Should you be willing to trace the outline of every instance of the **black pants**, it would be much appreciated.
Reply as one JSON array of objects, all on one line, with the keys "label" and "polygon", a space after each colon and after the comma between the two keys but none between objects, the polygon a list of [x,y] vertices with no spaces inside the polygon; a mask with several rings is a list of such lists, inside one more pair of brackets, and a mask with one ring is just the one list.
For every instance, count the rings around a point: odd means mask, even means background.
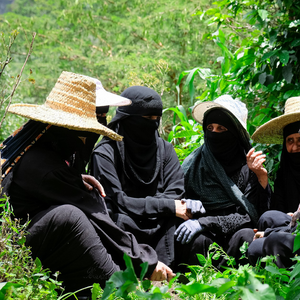
[{"label": "black pants", "polygon": [[92,285],[94,283],[99,283],[103,287],[107,279],[116,271],[120,270],[120,267],[116,264],[111,256],[103,245],[100,238],[89,220],[81,210],[71,205],[63,205],[59,206],[53,206],[48,209],[36,215],[32,220],[28,229],[27,245],[31,247],[33,257],[38,257],[41,261],[44,268],[48,268],[53,272],[60,271],[58,279],[63,281],[67,291],[75,291],[81,288]]},{"label": "black pants", "polygon": [[[200,234],[193,239],[189,244],[182,245],[176,241],[175,247],[176,261],[182,263],[178,265],[178,269],[174,269],[175,272],[179,271],[182,272],[188,271],[184,267],[182,264],[194,265],[199,265],[199,260],[196,254],[201,254],[207,257],[209,246],[215,242],[222,247],[225,252],[231,257],[235,258],[236,265],[248,263],[247,259],[239,260],[242,255],[240,248],[243,244],[245,242],[251,243],[253,239],[254,234],[253,229],[249,228],[243,228],[238,231],[232,235],[228,237],[221,237],[210,232],[205,232]],[[220,269],[228,266],[225,259],[221,259],[214,261],[213,260],[213,264]]]},{"label": "black pants", "polygon": [[256,264],[258,259],[265,256],[269,255],[276,256],[276,263],[278,267],[283,268],[287,268],[291,266],[293,262],[290,258],[294,257],[299,251],[293,254],[293,247],[295,236],[290,233],[289,224],[292,218],[286,214],[282,212],[272,210],[274,211],[268,211],[261,216],[258,223],[258,230],[265,231],[266,236],[258,239],[252,242],[248,249],[248,257],[251,264],[254,265]]}]

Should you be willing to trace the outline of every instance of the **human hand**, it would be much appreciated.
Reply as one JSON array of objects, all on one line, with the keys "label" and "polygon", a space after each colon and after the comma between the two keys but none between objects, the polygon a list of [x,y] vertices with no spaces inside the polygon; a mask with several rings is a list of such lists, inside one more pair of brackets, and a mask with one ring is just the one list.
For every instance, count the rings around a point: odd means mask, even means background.
[{"label": "human hand", "polygon": [[247,154],[246,156],[248,168],[255,173],[259,181],[263,188],[267,187],[268,181],[268,174],[266,169],[263,165],[263,164],[266,160],[266,155],[261,151],[256,151],[256,153],[254,148],[251,148]]},{"label": "human hand", "polygon": [[176,274],[173,273],[172,269],[167,266],[163,263],[159,261],[158,261],[157,265],[150,278],[151,281],[161,281],[166,280],[170,281]]},{"label": "human hand", "polygon": [[181,199],[181,201],[186,203],[186,207],[192,214],[199,213],[203,214],[207,212],[206,211],[201,201],[200,200],[186,199]]},{"label": "human hand", "polygon": [[186,203],[181,201],[182,200],[175,200],[175,206],[176,216],[185,220],[187,220],[193,216],[189,213],[188,212],[186,207]]},{"label": "human hand", "polygon": [[94,177],[90,175],[84,174],[82,174],[82,179],[86,189],[90,191],[94,189],[92,188],[96,188],[99,192],[102,197],[105,197],[106,195],[104,189],[98,180]]},{"label": "human hand", "polygon": [[264,236],[264,231],[258,231],[257,229],[253,229],[254,233],[253,241],[257,239],[265,237]]},{"label": "human hand", "polygon": [[176,230],[174,234],[177,238],[176,240],[182,244],[189,243],[192,239],[196,233],[201,232],[205,229],[201,226],[201,225],[198,220],[194,219],[192,220],[188,220],[182,223]]}]

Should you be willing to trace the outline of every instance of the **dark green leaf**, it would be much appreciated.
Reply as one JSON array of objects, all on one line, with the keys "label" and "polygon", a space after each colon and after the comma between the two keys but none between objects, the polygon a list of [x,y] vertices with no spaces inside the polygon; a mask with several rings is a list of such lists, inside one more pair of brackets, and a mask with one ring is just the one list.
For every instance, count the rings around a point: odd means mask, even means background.
[{"label": "dark green leaf", "polygon": [[260,73],[258,80],[261,84],[264,84],[265,83],[267,74],[265,72],[261,74]]},{"label": "dark green leaf", "polygon": [[287,83],[291,83],[292,77],[293,79],[292,66],[290,64],[288,65],[283,67],[282,70],[282,74]]},{"label": "dark green leaf", "polygon": [[288,63],[289,59],[289,52],[286,50],[282,50],[284,51],[279,51],[278,54],[279,58],[281,62],[281,63],[286,64]]}]

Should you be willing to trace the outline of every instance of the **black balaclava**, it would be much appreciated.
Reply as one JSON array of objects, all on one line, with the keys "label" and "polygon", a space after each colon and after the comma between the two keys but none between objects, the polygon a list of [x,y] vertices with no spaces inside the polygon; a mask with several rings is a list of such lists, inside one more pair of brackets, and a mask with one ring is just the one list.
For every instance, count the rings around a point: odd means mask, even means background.
[{"label": "black balaclava", "polygon": [[161,116],[163,107],[160,95],[150,88],[142,86],[133,86],[126,89],[121,95],[131,100],[131,105],[118,107],[115,116],[108,126],[124,137],[122,142],[118,143],[122,161],[124,166],[125,172],[129,178],[133,179],[136,183],[151,184],[158,174],[160,167],[157,144],[159,120],[149,120],[141,116]]},{"label": "black balaclava", "polygon": [[[223,167],[227,175],[231,176],[239,170],[246,162],[246,152],[243,147],[239,132],[239,131],[228,114],[228,113],[221,109],[217,108],[210,110],[204,115],[203,128],[205,136],[205,140],[208,145],[210,150]],[[212,132],[207,129],[207,125],[214,123],[227,127],[227,131],[219,133],[215,132]]]},{"label": "black balaclava", "polygon": [[109,106],[99,106],[101,107],[96,107],[96,113],[97,119],[99,123],[105,126],[107,126],[107,118],[106,116],[102,117],[103,116],[97,116],[100,115],[104,113],[107,113],[109,110]]}]

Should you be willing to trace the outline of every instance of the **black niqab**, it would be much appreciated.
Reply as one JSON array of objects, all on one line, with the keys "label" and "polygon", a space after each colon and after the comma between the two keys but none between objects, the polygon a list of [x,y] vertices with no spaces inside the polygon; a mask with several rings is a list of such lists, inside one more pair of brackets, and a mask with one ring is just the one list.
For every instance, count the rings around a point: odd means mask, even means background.
[{"label": "black niqab", "polygon": [[[109,123],[108,127],[123,136],[123,141],[117,143],[118,148],[126,176],[138,184],[150,185],[156,178],[160,169],[160,154],[157,140],[159,136],[157,131],[159,124],[159,120],[150,120],[142,117],[145,116],[162,116],[162,102],[158,93],[148,87],[138,86],[134,86],[125,90],[121,95],[131,100],[131,105],[119,107],[113,120]],[[100,144],[107,142],[110,138],[104,137]]]},{"label": "black niqab", "polygon": [[[237,128],[236,123],[232,121],[233,116],[230,116],[225,110],[218,108],[210,110],[205,114],[204,119],[203,125],[205,136],[205,141],[209,147],[212,153],[222,166],[229,177],[230,177],[240,170],[242,166],[246,164],[246,154],[250,148],[249,140],[246,144],[243,138],[241,134],[240,135],[241,130]],[[207,129],[207,125],[214,123],[227,127],[227,131],[221,132],[212,132]]]},{"label": "black niqab", "polygon": [[300,153],[288,153],[286,146],[286,138],[290,135],[299,132],[300,128],[300,121],[289,124],[285,127],[283,131],[284,140],[283,145],[280,163],[280,167],[279,167],[274,185],[274,191],[276,194],[276,189],[283,191],[283,197],[286,202],[286,212],[292,212],[296,211],[300,202]]}]

